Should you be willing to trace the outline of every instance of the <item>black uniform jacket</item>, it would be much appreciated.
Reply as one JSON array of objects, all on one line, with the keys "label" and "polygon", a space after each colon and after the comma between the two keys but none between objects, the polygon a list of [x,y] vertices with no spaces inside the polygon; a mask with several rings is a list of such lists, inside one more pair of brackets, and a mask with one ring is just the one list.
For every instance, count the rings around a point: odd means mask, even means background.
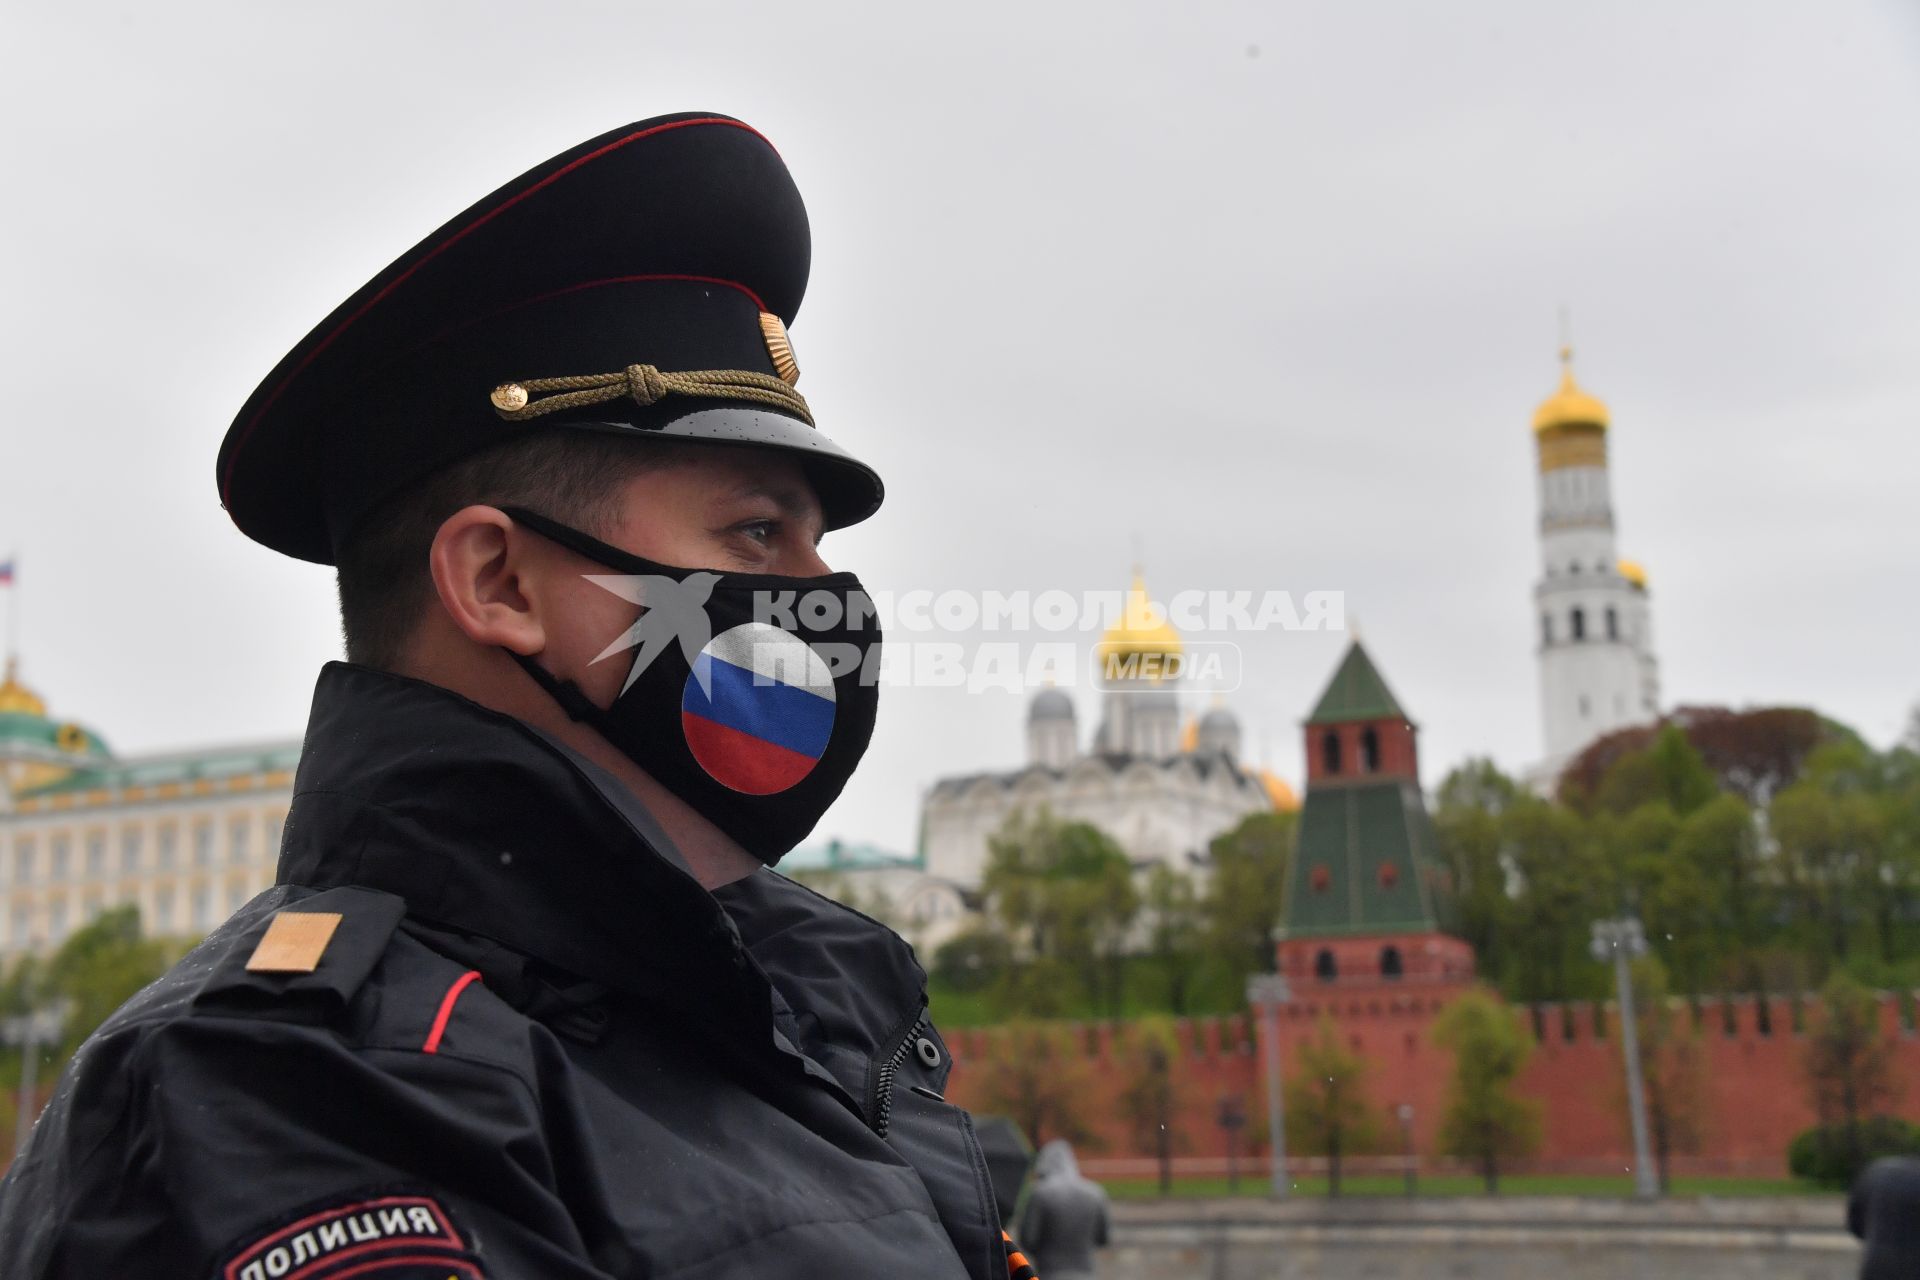
[{"label": "black uniform jacket", "polygon": [[[649,815],[610,776],[531,728],[428,685],[340,663],[322,673],[289,816],[277,884],[112,1017],[74,1058],[23,1156],[0,1186],[0,1275],[9,1280],[112,1276],[255,1280],[638,1277],[1005,1278],[1008,1264],[987,1173],[966,1112],[940,1099],[949,1054],[925,1016],[924,974],[893,932],[766,869],[710,894],[694,880]],[[250,973],[247,964],[277,911],[341,917],[312,973]]]}]

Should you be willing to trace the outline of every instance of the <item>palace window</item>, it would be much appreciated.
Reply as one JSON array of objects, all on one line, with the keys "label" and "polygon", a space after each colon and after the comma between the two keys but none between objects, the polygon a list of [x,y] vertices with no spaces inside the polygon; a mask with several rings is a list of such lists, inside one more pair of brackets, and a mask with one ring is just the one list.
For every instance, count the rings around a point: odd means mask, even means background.
[{"label": "palace window", "polygon": [[33,882],[35,875],[36,849],[34,840],[30,837],[19,840],[16,846],[14,870],[14,882],[19,885]]},{"label": "palace window", "polygon": [[1323,735],[1321,744],[1323,765],[1323,771],[1331,776],[1337,774],[1341,771],[1342,761],[1341,744],[1337,732],[1329,729]]},{"label": "palace window", "polygon": [[139,865],[143,833],[139,827],[128,827],[122,831],[120,865],[122,874],[131,874],[137,871]]},{"label": "palace window", "polygon": [[1404,972],[1402,955],[1396,946],[1388,945],[1383,947],[1380,956],[1380,972],[1384,978],[1400,978]]},{"label": "palace window", "polygon": [[56,883],[64,882],[69,873],[70,851],[70,839],[65,833],[53,835],[50,842],[51,853],[50,858],[50,877]]},{"label": "palace window", "polygon": [[107,857],[107,838],[105,832],[92,832],[86,838],[86,867],[88,876],[97,878],[105,876]]},{"label": "palace window", "polygon": [[1610,605],[1605,612],[1607,638],[1611,640],[1616,640],[1620,638],[1619,624],[1617,610]]},{"label": "palace window", "polygon": [[233,864],[245,863],[250,854],[250,838],[252,831],[252,825],[248,816],[242,816],[231,819],[229,833],[229,862]]},{"label": "palace window", "polygon": [[1541,614],[1541,633],[1543,645],[1551,645],[1554,639],[1551,614]]},{"label": "palace window", "polygon": [[158,865],[163,870],[172,870],[176,864],[177,841],[177,828],[170,824],[161,826],[158,833]]},{"label": "palace window", "polygon": [[203,821],[196,824],[194,830],[194,853],[196,866],[211,866],[214,862],[214,827],[211,822]]},{"label": "palace window", "polygon": [[1570,636],[1575,641],[1585,640],[1585,622],[1584,611],[1578,607],[1574,607],[1570,612]]}]

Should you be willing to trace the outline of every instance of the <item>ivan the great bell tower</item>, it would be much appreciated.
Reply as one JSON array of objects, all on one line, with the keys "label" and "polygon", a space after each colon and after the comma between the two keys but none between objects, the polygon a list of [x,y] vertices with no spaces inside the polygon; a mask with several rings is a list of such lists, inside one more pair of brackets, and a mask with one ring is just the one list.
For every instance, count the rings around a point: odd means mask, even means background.
[{"label": "ivan the great bell tower", "polygon": [[1540,405],[1532,419],[1539,469],[1541,575],[1534,590],[1545,754],[1539,777],[1549,785],[1581,749],[1608,732],[1657,717],[1659,698],[1657,664],[1652,647],[1646,573],[1636,562],[1616,559],[1607,449],[1610,423],[1607,406],[1576,385],[1570,348],[1562,348],[1563,376],[1559,390]]}]

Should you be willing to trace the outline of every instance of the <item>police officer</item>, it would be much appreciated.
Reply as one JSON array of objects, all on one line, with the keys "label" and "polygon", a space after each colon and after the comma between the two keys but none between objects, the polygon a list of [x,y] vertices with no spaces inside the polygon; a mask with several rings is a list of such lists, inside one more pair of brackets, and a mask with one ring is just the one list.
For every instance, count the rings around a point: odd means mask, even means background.
[{"label": "police officer", "polygon": [[880,507],[880,479],[815,427],[788,332],[808,280],[809,232],[802,202],[775,148],[738,119],[685,113],[634,124],[582,143],[506,184],[408,251],[319,324],[261,383],[229,429],[216,467],[222,501],[241,531],[274,551],[336,567],[348,656],[319,677],[274,888],[241,910],[83,1045],[0,1193],[0,1274],[11,1280],[112,1275],[256,1280],[634,1277],[1004,1277],[1025,1265],[1002,1230],[968,1114],[941,1099],[950,1056],[927,1017],[924,975],[901,938],[768,869],[812,828],[857,765],[874,724],[878,633],[856,577],[827,570],[817,543]]}]

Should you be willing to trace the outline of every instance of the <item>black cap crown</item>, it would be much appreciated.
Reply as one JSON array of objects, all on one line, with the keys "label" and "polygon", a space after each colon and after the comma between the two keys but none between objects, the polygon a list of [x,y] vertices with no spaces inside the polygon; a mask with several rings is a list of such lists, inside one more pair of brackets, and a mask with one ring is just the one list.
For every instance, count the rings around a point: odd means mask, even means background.
[{"label": "black cap crown", "polygon": [[737,370],[778,391],[799,376],[786,335],[808,283],[810,239],[805,209],[782,160],[765,138],[737,120],[708,113],[683,113],[633,124],[589,140],[523,174],[456,217],[379,273],[296,345],[251,395],[225,437],[217,464],[222,503],[245,534],[287,555],[326,564],[372,506],[449,463],[530,430],[565,427],[795,452],[819,492],[829,529],[855,523],[877,510],[883,492],[877,475],[813,428],[799,399],[751,391],[743,401],[684,387],[669,394],[622,394],[528,419],[506,411],[523,402],[494,394],[503,384],[616,373],[642,365],[666,374]]}]

